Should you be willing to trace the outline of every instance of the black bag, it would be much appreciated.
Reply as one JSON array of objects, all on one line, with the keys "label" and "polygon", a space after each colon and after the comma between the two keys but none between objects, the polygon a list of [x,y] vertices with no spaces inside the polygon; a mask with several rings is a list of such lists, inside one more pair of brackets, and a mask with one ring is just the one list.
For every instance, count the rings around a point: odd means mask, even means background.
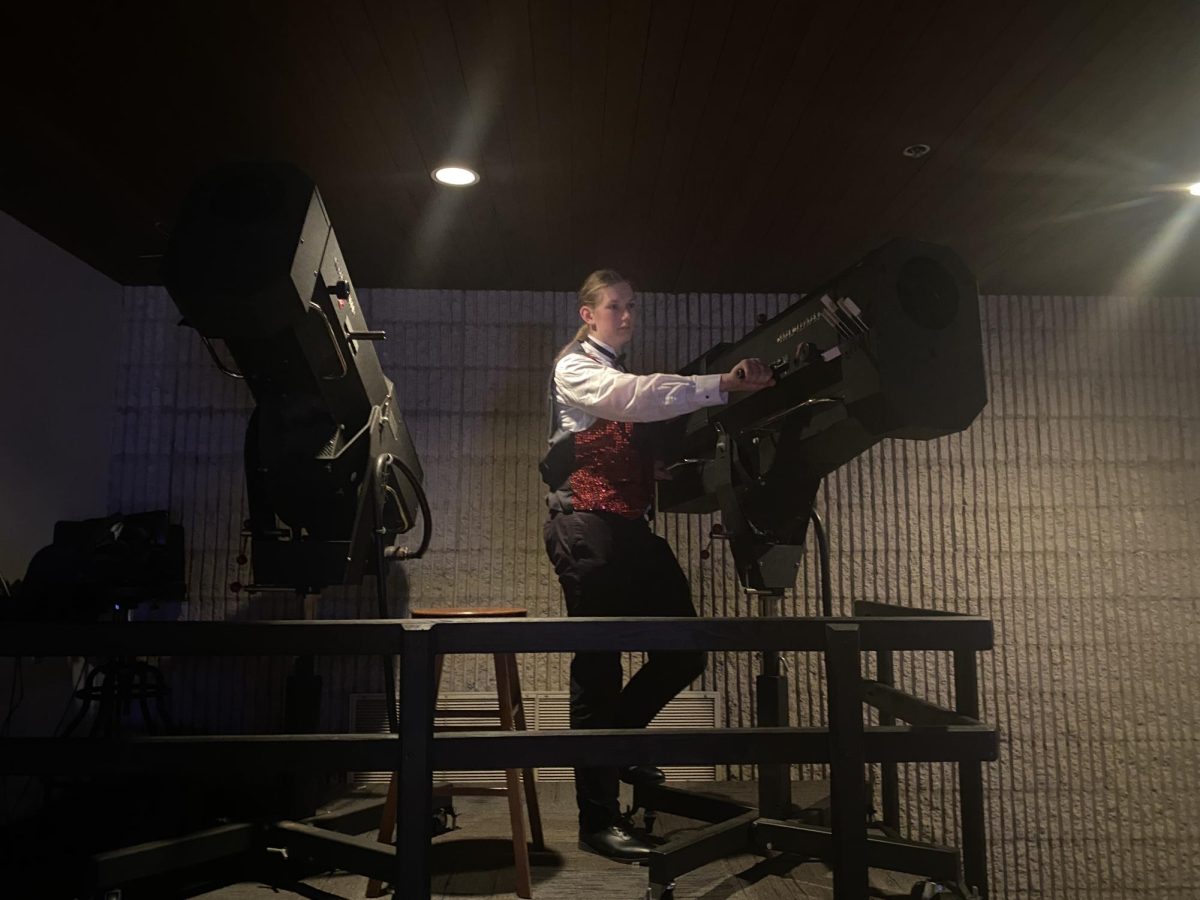
[{"label": "black bag", "polygon": [[186,598],[184,535],[182,526],[170,524],[167,511],[152,511],[77,521],[56,522],[53,543],[37,552],[31,561],[22,584],[22,600],[30,609],[37,608],[43,620],[95,621],[97,617],[110,615],[114,608],[131,608],[142,603],[176,602]]}]

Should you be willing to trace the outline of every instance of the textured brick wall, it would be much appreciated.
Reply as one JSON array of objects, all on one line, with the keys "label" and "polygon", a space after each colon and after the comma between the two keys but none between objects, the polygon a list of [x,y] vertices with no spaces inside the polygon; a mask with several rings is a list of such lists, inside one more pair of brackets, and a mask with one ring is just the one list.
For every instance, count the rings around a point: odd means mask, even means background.
[{"label": "textured brick wall", "polygon": [[[1200,662],[1200,565],[1194,558],[1200,532],[1200,315],[1196,301],[1100,298],[990,297],[982,301],[991,402],[978,422],[964,434],[925,444],[887,442],[828,478],[819,503],[831,530],[835,603],[872,598],[987,615],[997,623],[997,649],[982,660],[983,716],[1002,728],[1002,761],[986,768],[993,879],[1000,897],[1125,898],[1149,890],[1173,897],[1200,896],[1200,828],[1189,807],[1200,789]],[[369,323],[390,333],[380,350],[424,463],[437,529],[431,553],[395,580],[395,611],[405,586],[413,604],[527,605],[532,615],[559,615],[561,605],[540,545],[541,499],[534,464],[544,436],[546,362],[575,327],[570,294],[376,291],[363,295]],[[189,530],[191,600],[156,615],[189,619],[299,617],[303,606],[292,597],[232,595],[227,583],[250,575],[234,561],[242,506],[241,437],[250,403],[242,385],[220,377],[161,289],[129,289],[110,496],[114,510],[170,506]],[[166,660],[178,718],[196,729],[233,730],[277,727],[286,668],[279,660]],[[772,313],[793,298],[745,295],[669,297],[643,296],[643,333],[630,358],[636,370],[675,368],[718,341],[743,335],[758,312]],[[703,561],[708,519],[666,516],[659,524],[688,568],[701,612],[714,615],[749,614],[721,544]],[[953,840],[955,783],[949,766],[906,766],[907,825],[915,837]],[[381,689],[377,661],[321,659],[326,727],[345,729],[349,692]],[[749,724],[754,659],[722,653],[697,687],[720,691],[728,724]],[[949,659],[911,653],[898,662],[903,686],[948,701]],[[815,722],[824,700],[816,659],[791,659],[796,719]],[[328,590],[316,609],[325,618],[374,615],[373,589]],[[530,689],[564,689],[566,657],[540,656],[522,660],[522,677]],[[471,690],[488,685],[485,661],[469,658],[448,670],[448,689]],[[790,613],[816,613],[815,566],[807,566],[786,607]]]}]

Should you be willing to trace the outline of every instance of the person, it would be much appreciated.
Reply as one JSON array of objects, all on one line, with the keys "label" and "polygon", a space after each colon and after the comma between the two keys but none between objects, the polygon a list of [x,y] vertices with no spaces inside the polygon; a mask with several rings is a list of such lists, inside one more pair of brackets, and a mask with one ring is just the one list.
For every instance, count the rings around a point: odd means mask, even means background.
[{"label": "person", "polygon": [[[742,360],[729,373],[705,375],[631,374],[624,369],[622,352],[632,338],[636,322],[636,297],[630,282],[613,270],[600,270],[589,275],[579,292],[580,330],[555,359],[550,390],[554,445],[573,444],[573,460],[566,472],[548,473],[545,460],[542,473],[551,489],[547,499],[550,514],[544,526],[545,548],[560,582],[569,616],[696,616],[689,584],[667,541],[652,532],[646,516],[652,505],[656,465],[646,425],[726,402],[731,391],[755,391],[774,383],[771,369],[758,359]],[[580,729],[644,727],[677,694],[704,671],[706,653],[650,651],[646,664],[625,684],[618,652],[580,652],[570,665],[570,725]],[[635,862],[648,858],[650,846],[619,827],[619,783],[660,783],[665,777],[658,767],[642,765],[619,770],[614,767],[576,768],[575,779],[581,848],[617,860]]]}]

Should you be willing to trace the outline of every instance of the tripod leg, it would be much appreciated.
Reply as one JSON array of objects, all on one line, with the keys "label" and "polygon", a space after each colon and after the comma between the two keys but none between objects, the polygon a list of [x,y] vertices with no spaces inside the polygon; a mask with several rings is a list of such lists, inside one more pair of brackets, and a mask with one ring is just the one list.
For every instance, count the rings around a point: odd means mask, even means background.
[{"label": "tripod leg", "polygon": [[102,679],[99,689],[97,712],[91,730],[91,734],[112,737],[119,733],[120,711],[119,701],[120,691],[120,661],[113,661],[97,670]]},{"label": "tripod leg", "polygon": [[95,680],[99,677],[100,667],[95,667],[86,676],[83,687],[75,692],[75,697],[82,701],[80,708],[64,731],[64,737],[69,737],[74,731],[85,719],[91,708],[95,692]]},{"label": "tripod leg", "polygon": [[165,679],[160,669],[151,665],[148,669],[152,676],[154,687],[154,694],[156,702],[156,710],[165,732],[169,734],[175,730],[166,702],[166,698],[168,690]]},{"label": "tripod leg", "polygon": [[131,687],[134,696],[138,698],[143,720],[143,725],[148,733],[153,734],[157,733],[157,727],[150,710],[149,697],[154,688],[149,664],[136,659],[132,664],[133,668],[131,675]]}]

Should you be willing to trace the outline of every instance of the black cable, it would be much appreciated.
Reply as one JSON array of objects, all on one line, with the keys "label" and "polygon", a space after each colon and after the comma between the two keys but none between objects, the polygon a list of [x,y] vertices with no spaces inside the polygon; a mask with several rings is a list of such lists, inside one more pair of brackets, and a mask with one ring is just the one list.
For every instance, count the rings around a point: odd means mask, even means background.
[{"label": "black cable", "polygon": [[[377,457],[374,468],[374,481],[375,543],[377,594],[380,619],[389,618],[386,581],[390,562],[421,558],[428,549],[432,534],[432,517],[427,498],[422,486],[409,467],[390,453],[383,453]],[[384,542],[386,531],[383,522],[383,511],[386,494],[391,495],[402,513],[403,511],[399,496],[387,483],[383,473],[387,466],[395,467],[404,474],[416,494],[423,521],[422,540],[416,552],[398,552],[389,557]],[[389,728],[392,733],[398,733],[398,725],[396,708],[394,663],[392,654],[383,654],[386,703]]]},{"label": "black cable", "polygon": [[[372,506],[374,515],[375,551],[378,612],[381,621],[389,618],[387,589],[388,563],[385,544],[384,506],[387,484],[383,473],[393,457],[388,453],[382,453],[376,457],[371,473]],[[393,654],[387,653],[382,655],[387,718],[390,733],[398,733],[397,704],[395,694],[395,671]]]},{"label": "black cable", "polygon": [[[380,620],[389,618],[386,581],[388,572],[388,566],[384,554],[384,537],[381,524],[377,523],[375,546],[378,607]],[[397,707],[395,693],[395,676],[393,654],[384,654],[383,659],[387,720],[390,733],[398,733]]]},{"label": "black cable", "polygon": [[427,498],[422,486],[409,467],[400,460],[387,454],[390,458],[388,463],[401,471],[409,482],[417,496],[423,520],[423,527],[422,540],[416,552],[396,556],[397,559],[414,559],[421,558],[427,550],[429,546],[433,530],[432,518]]},{"label": "black cable", "polygon": [[15,657],[12,683],[10,687],[10,694],[7,712],[4,720],[0,727],[0,737],[7,737],[13,717],[24,698],[23,669],[23,657]]}]

